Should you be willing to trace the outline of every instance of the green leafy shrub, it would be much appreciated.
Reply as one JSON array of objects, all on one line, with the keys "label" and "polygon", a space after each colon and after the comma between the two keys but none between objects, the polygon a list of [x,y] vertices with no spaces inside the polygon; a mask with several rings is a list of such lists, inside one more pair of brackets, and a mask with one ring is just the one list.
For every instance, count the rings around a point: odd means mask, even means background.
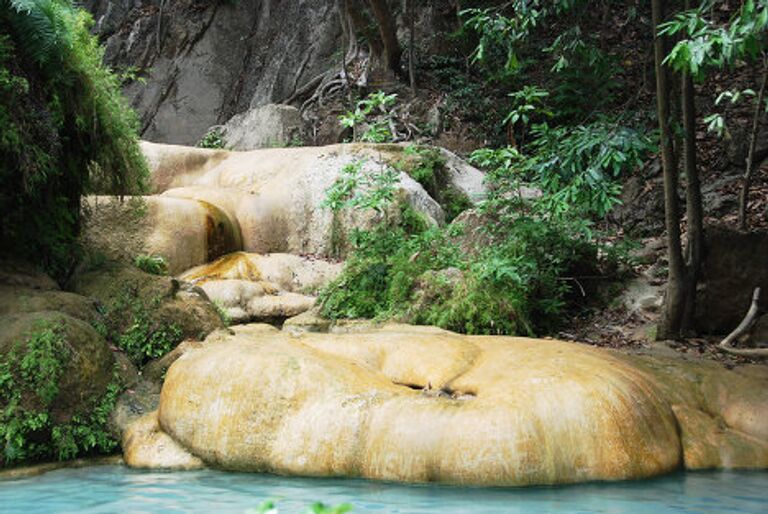
[{"label": "green leafy shrub", "polygon": [[513,0],[504,5],[511,14],[507,14],[500,8],[470,8],[459,12],[464,20],[464,26],[476,32],[478,36],[478,43],[471,57],[475,62],[486,63],[494,50],[501,49],[505,55],[506,61],[502,69],[505,73],[513,73],[518,72],[521,66],[521,62],[519,53],[521,45],[525,42],[536,27],[549,17],[561,15],[571,10],[577,5],[584,3],[579,0],[559,0],[555,1],[533,0]]},{"label": "green leafy shrub", "polygon": [[765,35],[768,30],[768,4],[763,1],[746,0],[726,24],[718,23],[708,17],[712,15],[711,6],[705,2],[696,8],[676,14],[673,19],[660,25],[659,35],[677,36],[677,42],[663,62],[678,71],[685,71],[701,81],[709,69],[731,66],[743,61],[757,61],[765,47]]},{"label": "green leafy shrub", "polygon": [[0,189],[0,243],[3,251],[39,264],[56,278],[63,279],[73,266],[78,250],[76,241],[81,221],[81,194],[96,191],[103,193],[122,194],[143,190],[148,171],[138,145],[138,120],[121,95],[119,78],[102,65],[103,50],[89,30],[93,21],[86,12],[74,8],[68,0],[1,0],[0,5]]},{"label": "green leafy shrub", "polygon": [[24,343],[18,342],[0,364],[0,402],[3,406],[0,416],[0,441],[2,448],[0,455],[0,467],[26,461],[54,458],[64,460],[95,452],[106,453],[113,451],[118,445],[106,428],[107,423],[121,389],[117,374],[100,398],[93,399],[90,409],[74,416],[68,422],[58,423],[52,418],[50,411],[57,397],[65,363],[69,360],[71,351],[65,342],[63,328],[55,324],[40,324]]},{"label": "green leafy shrub", "polygon": [[552,97],[553,110],[559,120],[582,120],[598,109],[610,104],[619,85],[615,77],[622,71],[614,57],[602,51],[595,43],[599,38],[597,34],[583,33],[579,25],[575,25],[559,35],[545,51],[553,56],[555,62],[550,71],[554,74],[556,80]]},{"label": "green leafy shrub", "polygon": [[320,206],[328,208],[335,212],[345,209],[371,209],[384,214],[387,207],[394,201],[398,179],[398,172],[389,166],[373,169],[365,166],[366,160],[358,159],[344,166],[341,175],[326,192],[326,197]]},{"label": "green leafy shrub", "polygon": [[150,274],[163,276],[168,274],[168,264],[164,257],[157,255],[147,255],[143,254],[135,257],[134,264],[143,271]]},{"label": "green leafy shrub", "polygon": [[[463,248],[464,228],[456,224],[445,228],[431,227],[414,219],[407,204],[400,204],[400,215],[384,217],[375,229],[368,231],[357,230],[351,234],[352,250],[341,275],[321,292],[319,301],[323,315],[329,318],[392,318],[414,323],[429,324],[472,334],[534,334],[553,330],[572,300],[571,293],[581,277],[598,274],[598,253],[586,220],[560,213],[552,216],[549,198],[526,202],[512,192],[521,183],[514,175],[519,165],[530,174],[529,160],[512,147],[497,151],[485,150],[475,157],[494,169],[490,174],[491,192],[481,211],[483,222],[478,230],[484,231],[486,243]],[[393,199],[390,182],[360,181],[361,170],[353,167],[345,171],[345,177],[327,191],[326,205],[334,209],[374,209],[386,213]],[[428,150],[410,150],[410,157],[427,156],[426,166],[417,159],[403,166],[430,186],[440,167]]]},{"label": "green leafy shrub", "polygon": [[549,92],[544,89],[537,86],[527,85],[521,89],[508,95],[512,100],[511,109],[504,120],[504,124],[508,124],[513,128],[518,125],[521,131],[520,144],[523,145],[525,141],[525,135],[528,127],[534,118],[547,118],[553,116],[552,112],[546,108],[545,101],[549,96]]},{"label": "green leafy shrub", "polygon": [[533,137],[527,148],[531,155],[525,155],[515,148],[483,149],[473,152],[470,162],[489,170],[487,180],[491,188],[490,202],[495,202],[494,209],[506,209],[511,205],[516,209],[520,207],[519,186],[528,185],[540,188],[545,195],[538,205],[541,212],[554,217],[594,216],[603,217],[618,203],[621,190],[619,178],[641,164],[646,156],[655,149],[652,139],[642,132],[626,126],[600,121],[588,125],[551,127],[545,123],[534,125],[531,130]]},{"label": "green leafy shrub", "polygon": [[168,324],[152,315],[162,303],[162,298],[158,297],[143,299],[138,290],[127,284],[114,301],[103,309],[103,321],[97,328],[104,337],[111,341],[125,353],[137,366],[141,366],[150,360],[164,355],[173,349],[183,338],[182,329],[175,323]]},{"label": "green leafy shrub", "polygon": [[221,129],[216,127],[209,130],[197,144],[198,148],[215,149],[226,149],[226,141],[224,140],[223,133]]},{"label": "green leafy shrub", "polygon": [[[345,265],[344,272],[321,292],[320,299],[323,315],[331,319],[346,318],[366,318],[387,317],[402,308],[409,295],[420,270],[425,271],[431,262],[453,262],[449,255],[451,249],[446,243],[442,231],[435,229],[413,234],[403,224],[391,225],[382,225],[371,231],[356,231],[353,235],[353,252]],[[423,253],[419,259],[411,260],[413,254],[431,247],[435,253]]]},{"label": "green leafy shrub", "polygon": [[559,216],[570,209],[603,217],[618,203],[621,189],[617,179],[622,175],[641,165],[644,159],[655,147],[648,136],[632,128],[601,121],[586,125],[579,125],[575,127],[551,127],[545,123],[532,128],[534,139],[531,144],[532,157],[527,164],[533,178],[547,195],[546,204],[550,211]]},{"label": "green leafy shrub", "polygon": [[[556,327],[566,306],[573,279],[588,270],[592,275],[597,259],[596,245],[577,235],[568,224],[521,216],[518,220],[505,222],[504,230],[492,236],[496,244],[468,254],[454,242],[461,227],[435,228],[414,234],[395,228],[379,227],[376,231],[357,235],[355,249],[342,274],[321,292],[320,301],[323,315],[330,318],[394,318],[418,324],[427,324],[469,334],[534,334],[548,331]],[[456,278],[449,281],[443,271],[454,269]]]},{"label": "green leafy shrub", "polygon": [[[387,94],[382,91],[378,91],[368,95],[365,99],[359,101],[353,111],[349,111],[338,117],[342,127],[352,129],[353,135],[352,140],[373,143],[383,143],[392,141],[393,137],[389,124],[392,115],[390,110],[397,100],[397,94]],[[359,128],[362,124],[366,126],[363,132],[359,134]]]}]

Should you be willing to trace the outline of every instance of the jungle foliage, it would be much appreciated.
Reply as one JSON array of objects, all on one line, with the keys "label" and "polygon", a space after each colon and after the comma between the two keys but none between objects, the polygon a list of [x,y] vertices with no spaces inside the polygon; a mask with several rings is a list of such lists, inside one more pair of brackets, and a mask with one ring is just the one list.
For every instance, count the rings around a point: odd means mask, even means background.
[{"label": "jungle foliage", "polygon": [[[505,179],[512,172],[511,161],[509,168],[498,162],[496,173],[489,175],[490,195],[469,220],[480,218],[481,222],[468,227],[461,218],[446,227],[433,226],[396,194],[397,176],[392,168],[371,168],[364,171],[361,164],[347,165],[340,179],[327,191],[326,206],[335,211],[346,209],[373,210],[381,222],[372,230],[356,230],[351,234],[352,251],[341,276],[322,291],[320,299],[323,315],[330,318],[361,318],[396,319],[412,323],[436,325],[451,330],[474,334],[516,334],[533,335],[554,330],[565,308],[575,299],[572,293],[579,280],[599,274],[598,249],[586,220],[549,212],[544,200],[521,199],[513,189],[519,183]],[[414,154],[430,162],[430,153],[413,149]],[[431,169],[417,161],[411,169]]]},{"label": "jungle foliage", "polygon": [[103,50],[89,30],[92,24],[90,15],[76,7],[68,0],[1,0],[0,5],[0,186],[0,242],[3,252],[35,262],[61,281],[71,270],[78,255],[76,240],[81,224],[81,194],[95,191],[113,194],[124,194],[142,189],[148,172],[137,141],[137,118],[121,95],[119,79],[102,64]]},{"label": "jungle foliage", "polygon": [[[619,58],[589,31],[590,3],[577,1],[546,2],[521,0],[512,2],[479,2],[462,12],[463,28],[452,36],[456,44],[448,54],[428,57],[420,70],[445,94],[446,119],[456,118],[477,123],[490,145],[471,154],[471,162],[486,171],[487,198],[474,207],[466,201],[448,213],[449,226],[437,227],[411,222],[419,215],[397,201],[390,171],[368,178],[364,184],[343,179],[327,192],[331,209],[369,209],[375,204],[381,223],[372,231],[357,231],[352,238],[353,250],[342,275],[321,294],[323,315],[333,318],[367,317],[430,324],[465,333],[541,335],[555,330],[568,310],[579,304],[609,270],[614,271],[622,254],[617,245],[605,245],[597,228],[620,200],[622,179],[641,166],[657,149],[656,133],[648,128],[650,116],[630,110],[621,94]],[[378,142],[387,137],[387,115],[398,107],[396,96],[377,91],[341,118],[357,140],[372,127]],[[441,164],[424,146],[413,145],[409,151],[413,160],[401,167],[437,199],[446,182],[436,184]],[[491,98],[507,98],[501,110]],[[557,25],[557,31],[546,31],[547,24]]]}]

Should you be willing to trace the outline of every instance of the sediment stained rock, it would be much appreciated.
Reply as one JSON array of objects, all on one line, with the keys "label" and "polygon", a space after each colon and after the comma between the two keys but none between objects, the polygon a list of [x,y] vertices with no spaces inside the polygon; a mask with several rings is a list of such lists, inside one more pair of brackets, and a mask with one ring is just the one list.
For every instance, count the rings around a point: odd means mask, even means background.
[{"label": "sediment stained rock", "polygon": [[[288,334],[284,332],[244,330],[184,355],[169,369],[161,397],[157,423],[173,440],[206,463],[219,468],[311,476],[351,476],[412,482],[434,481],[478,485],[531,485],[649,477],[685,467],[768,467],[768,392],[765,373],[747,377],[709,364],[634,357],[564,342],[507,337],[464,336],[427,327],[389,326],[381,330],[344,334]],[[731,385],[726,394],[721,386]]]}]

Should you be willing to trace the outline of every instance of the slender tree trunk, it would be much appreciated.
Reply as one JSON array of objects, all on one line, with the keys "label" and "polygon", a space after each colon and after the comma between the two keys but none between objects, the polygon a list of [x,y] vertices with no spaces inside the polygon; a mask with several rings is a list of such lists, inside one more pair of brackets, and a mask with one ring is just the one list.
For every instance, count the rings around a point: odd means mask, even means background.
[{"label": "slender tree trunk", "polygon": [[754,111],[753,120],[745,172],[739,198],[739,230],[747,230],[747,216],[748,198],[752,175],[755,167],[754,157],[759,129],[759,123],[765,97],[766,89],[768,82],[768,57],[764,53],[763,58],[763,70],[762,81]]},{"label": "slender tree trunk", "polygon": [[417,91],[415,72],[415,11],[414,6],[415,0],[406,0],[407,4],[407,13],[409,20],[409,43],[408,47],[409,75],[410,88],[413,95],[415,96]]},{"label": "slender tree trunk", "polygon": [[668,243],[668,258],[669,262],[668,281],[663,313],[658,327],[657,338],[661,339],[678,337],[680,333],[682,315],[685,308],[686,288],[679,222],[680,218],[677,194],[678,178],[673,152],[673,144],[670,126],[670,96],[669,79],[667,69],[662,63],[666,55],[665,38],[657,34],[658,27],[665,19],[665,0],[652,0],[652,26],[654,41],[655,71],[656,77],[657,110],[660,132],[660,146],[662,161],[664,184],[665,221]]},{"label": "slender tree trunk", "polygon": [[[686,189],[687,238],[685,272],[685,290],[686,294],[685,307],[681,323],[681,330],[685,332],[692,328],[692,322],[695,309],[696,290],[699,279],[703,252],[703,212],[700,182],[697,168],[696,149],[696,126],[695,91],[692,77],[688,73],[684,73],[681,82],[681,97],[684,131],[683,152]],[[685,8],[690,10],[690,1],[685,1]]]}]

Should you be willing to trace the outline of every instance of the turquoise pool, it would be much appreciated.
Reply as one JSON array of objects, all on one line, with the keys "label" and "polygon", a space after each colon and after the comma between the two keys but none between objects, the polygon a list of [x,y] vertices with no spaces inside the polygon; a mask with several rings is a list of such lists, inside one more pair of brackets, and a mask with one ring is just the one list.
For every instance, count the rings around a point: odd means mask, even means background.
[{"label": "turquoise pool", "polygon": [[768,472],[719,472],[683,473],[647,481],[520,489],[463,488],[432,485],[411,486],[358,480],[289,478],[264,475],[204,471],[180,473],[144,472],[117,466],[96,466],[86,468],[57,470],[37,477],[0,482],[0,512],[7,513],[136,513],[177,512],[208,513],[242,513],[268,499],[277,500],[281,514],[302,512],[314,500],[332,504],[348,502],[355,506],[353,513],[489,513],[526,513],[551,512],[574,513],[648,513],[655,514],[688,512],[705,513],[768,513]]}]

